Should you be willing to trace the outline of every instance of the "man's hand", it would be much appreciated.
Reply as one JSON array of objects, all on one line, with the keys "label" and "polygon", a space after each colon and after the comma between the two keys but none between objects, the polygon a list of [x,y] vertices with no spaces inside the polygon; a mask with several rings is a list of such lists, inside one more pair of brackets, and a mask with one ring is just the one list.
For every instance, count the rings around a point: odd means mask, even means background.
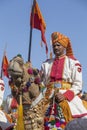
[{"label": "man's hand", "polygon": [[64,95],[58,92],[58,93],[55,94],[55,98],[58,103],[64,100],[65,100],[65,99]]}]

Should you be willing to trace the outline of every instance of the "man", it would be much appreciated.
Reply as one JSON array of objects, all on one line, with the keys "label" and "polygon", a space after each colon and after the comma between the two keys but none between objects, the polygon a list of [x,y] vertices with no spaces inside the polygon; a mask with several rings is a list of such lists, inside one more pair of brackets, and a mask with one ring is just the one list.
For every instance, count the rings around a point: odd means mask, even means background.
[{"label": "man", "polygon": [[[45,130],[48,130],[54,128],[64,128],[66,124],[67,123],[71,120],[75,118],[83,117],[87,117],[87,110],[84,106],[82,101],[79,97],[81,93],[82,89],[82,67],[79,61],[74,57],[70,41],[70,39],[64,35],[58,32],[54,32],[51,36],[52,40],[52,44],[53,50],[55,57],[44,62],[41,67],[42,73],[43,83],[46,85],[47,89],[45,93],[45,96],[53,100],[52,104],[49,106],[51,106],[47,112],[46,114],[45,123]],[[61,112],[58,111],[59,108]],[[63,120],[60,119],[63,118]],[[60,117],[58,116],[61,115]],[[62,113],[60,114],[58,113]],[[54,124],[53,122],[54,120]],[[63,113],[63,116],[62,114]],[[61,123],[62,122],[64,123]]]},{"label": "man", "polygon": [[17,100],[17,91],[15,89],[11,89],[11,94],[7,95],[5,106],[4,108],[6,113],[10,114],[17,111],[18,104],[16,98]]},{"label": "man", "polygon": [[[17,112],[18,104],[17,100],[18,96],[17,94],[18,94],[16,90],[17,89],[11,88],[11,94],[10,94],[7,96],[5,105],[4,109],[7,114],[11,117],[11,120],[14,124],[14,130],[16,128],[17,122],[18,113]],[[11,85],[10,83],[9,85]]]},{"label": "man", "polygon": [[[12,130],[14,125],[15,124],[11,124],[8,120],[4,112],[0,109],[0,130]],[[0,78],[0,108],[3,102],[4,91],[5,91],[4,85],[4,81]]]}]

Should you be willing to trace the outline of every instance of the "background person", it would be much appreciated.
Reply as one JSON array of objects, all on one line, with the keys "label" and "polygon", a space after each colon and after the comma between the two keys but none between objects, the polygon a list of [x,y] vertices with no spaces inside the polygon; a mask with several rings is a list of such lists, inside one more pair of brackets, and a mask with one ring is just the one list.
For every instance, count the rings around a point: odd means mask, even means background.
[{"label": "background person", "polygon": [[[4,112],[0,109],[0,130],[12,130],[14,125],[15,124],[11,124],[8,120]],[[4,82],[0,77],[0,108],[3,102],[3,100],[5,88],[4,85],[5,87]]]}]

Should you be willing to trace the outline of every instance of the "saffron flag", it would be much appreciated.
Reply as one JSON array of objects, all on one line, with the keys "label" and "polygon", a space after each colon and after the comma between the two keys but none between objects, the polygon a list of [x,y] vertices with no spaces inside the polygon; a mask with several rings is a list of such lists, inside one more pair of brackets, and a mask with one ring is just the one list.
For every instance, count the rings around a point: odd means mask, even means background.
[{"label": "saffron flag", "polygon": [[30,24],[32,28],[35,28],[41,31],[41,36],[42,40],[44,43],[46,47],[46,55],[48,53],[48,49],[46,40],[45,36],[46,24],[43,17],[37,2],[38,1],[34,0],[34,2],[32,8],[30,22]]},{"label": "saffron flag", "polygon": [[2,71],[4,76],[9,77],[8,73],[8,69],[7,71],[9,62],[6,55],[7,54],[4,54],[2,62]]}]

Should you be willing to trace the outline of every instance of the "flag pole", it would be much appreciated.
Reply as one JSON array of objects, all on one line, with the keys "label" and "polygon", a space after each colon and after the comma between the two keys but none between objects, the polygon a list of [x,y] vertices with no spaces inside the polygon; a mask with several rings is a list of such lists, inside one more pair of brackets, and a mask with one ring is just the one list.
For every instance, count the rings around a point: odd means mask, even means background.
[{"label": "flag pole", "polygon": [[[30,36],[29,40],[30,38],[29,43],[28,56],[28,61],[30,61],[31,53],[31,48],[32,36],[32,26],[30,24]],[[34,15],[34,8],[35,0],[33,0],[32,10],[31,8],[32,15]],[[33,18],[32,20],[31,18],[31,24],[32,22]]]},{"label": "flag pole", "polygon": [[28,61],[30,61],[31,52],[31,48],[32,36],[32,27],[30,27],[30,37],[29,46],[28,57]]}]

